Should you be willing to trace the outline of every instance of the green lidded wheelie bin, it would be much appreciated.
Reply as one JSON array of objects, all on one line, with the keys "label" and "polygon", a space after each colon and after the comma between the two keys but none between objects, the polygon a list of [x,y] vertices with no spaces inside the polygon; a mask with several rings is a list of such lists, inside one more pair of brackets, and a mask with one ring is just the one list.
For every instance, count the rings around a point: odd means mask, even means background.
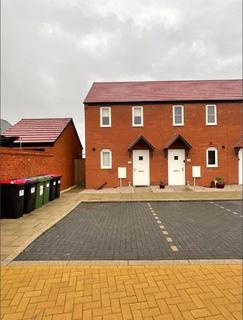
[{"label": "green lidded wheelie bin", "polygon": [[46,179],[42,176],[38,176],[34,177],[31,178],[35,178],[37,180],[36,189],[36,194],[35,209],[39,208],[43,205],[44,191],[44,187]]},{"label": "green lidded wheelie bin", "polygon": [[45,204],[49,201],[50,183],[51,177],[46,175],[42,175],[44,176],[40,176],[32,177],[37,179],[37,186],[36,203],[35,208],[38,208]]},{"label": "green lidded wheelie bin", "polygon": [[24,205],[25,182],[25,180],[23,179],[16,179],[14,180],[0,180],[0,196],[1,208],[0,212],[1,214],[1,218],[5,218],[14,219],[21,217],[23,215]]}]

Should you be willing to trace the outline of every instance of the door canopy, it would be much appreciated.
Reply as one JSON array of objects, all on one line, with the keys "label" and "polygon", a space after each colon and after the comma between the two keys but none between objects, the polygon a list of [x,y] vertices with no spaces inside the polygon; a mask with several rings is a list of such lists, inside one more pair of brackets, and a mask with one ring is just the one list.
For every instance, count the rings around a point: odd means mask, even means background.
[{"label": "door canopy", "polygon": [[239,151],[242,147],[243,149],[243,136],[241,136],[239,140],[238,140],[234,146],[235,152],[235,153],[237,156]]},{"label": "door canopy", "polygon": [[177,135],[172,136],[172,138],[165,144],[163,149],[166,157],[168,153],[168,149],[174,148],[177,149],[179,145],[183,149],[185,149],[187,156],[189,152],[189,151],[192,147],[190,143],[184,138],[179,134],[175,134]]},{"label": "door canopy", "polygon": [[143,149],[150,149],[148,150],[152,151],[154,150],[154,146],[146,139],[142,136],[140,136],[134,140],[128,147],[128,151],[130,152],[135,149],[138,149],[138,147],[143,146],[142,150]]}]

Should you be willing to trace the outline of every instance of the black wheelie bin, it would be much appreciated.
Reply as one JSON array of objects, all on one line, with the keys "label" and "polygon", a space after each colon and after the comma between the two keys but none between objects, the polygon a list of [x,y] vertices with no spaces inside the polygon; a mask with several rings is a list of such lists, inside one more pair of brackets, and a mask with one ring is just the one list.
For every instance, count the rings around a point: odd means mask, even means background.
[{"label": "black wheelie bin", "polygon": [[24,179],[15,179],[11,180],[0,180],[0,184],[1,206],[1,218],[5,218],[14,219],[21,217],[23,215],[24,207],[25,181]]},{"label": "black wheelie bin", "polygon": [[35,208],[36,201],[37,187],[37,179],[35,178],[27,178],[23,179],[26,181],[25,187],[24,206],[24,213],[28,213],[32,212]]},{"label": "black wheelie bin", "polygon": [[49,174],[49,176],[53,179],[50,182],[50,195],[49,200],[51,201],[55,199],[60,197],[60,193],[61,177],[63,177],[59,174]]}]

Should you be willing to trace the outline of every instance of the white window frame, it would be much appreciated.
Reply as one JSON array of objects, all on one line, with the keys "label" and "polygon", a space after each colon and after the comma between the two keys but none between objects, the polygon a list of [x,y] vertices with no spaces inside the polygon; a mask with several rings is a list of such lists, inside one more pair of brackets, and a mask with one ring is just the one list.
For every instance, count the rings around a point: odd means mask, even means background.
[{"label": "white window frame", "polygon": [[[112,169],[112,151],[109,149],[103,149],[102,151],[101,149],[100,156],[100,161],[101,169]],[[103,154],[105,151],[106,153],[109,152],[110,158],[110,165],[108,166],[104,166],[103,163]]]},{"label": "white window frame", "polygon": [[[133,106],[132,109],[132,126],[135,127],[143,127],[144,123],[143,116],[143,106]],[[137,108],[139,108],[141,111],[141,124],[135,124],[134,121],[135,111],[133,111]]]},{"label": "white window frame", "polygon": [[[206,105],[206,125],[217,125],[217,106],[214,104],[210,104]],[[215,121],[213,123],[209,123],[208,120],[208,107],[214,107],[214,109]]]},{"label": "white window frame", "polygon": [[[100,127],[111,127],[111,107],[100,107]],[[108,109],[109,111],[109,123],[108,125],[104,125],[102,122],[103,116],[102,118],[102,114],[104,109]]]},{"label": "white window frame", "polygon": [[[211,148],[207,148],[206,153],[206,166],[209,167],[218,167],[218,152],[217,148],[213,147],[209,147]],[[210,164],[208,163],[209,159],[208,154],[209,151],[215,151],[215,164]]]},{"label": "white window frame", "polygon": [[[184,126],[184,106],[182,105],[173,105],[173,126]],[[182,115],[182,122],[180,123],[176,123],[175,120],[175,109],[176,107],[180,107],[182,111],[181,113]]]}]

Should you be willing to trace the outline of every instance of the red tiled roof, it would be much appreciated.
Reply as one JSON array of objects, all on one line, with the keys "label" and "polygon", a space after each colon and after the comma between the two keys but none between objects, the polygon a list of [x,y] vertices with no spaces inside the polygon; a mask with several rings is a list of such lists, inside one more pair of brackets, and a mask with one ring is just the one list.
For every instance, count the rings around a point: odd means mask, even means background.
[{"label": "red tiled roof", "polygon": [[151,81],[129,82],[98,82],[93,84],[84,101],[84,103],[100,103],[123,102],[174,101],[204,101],[227,100],[243,100],[242,87],[242,79],[236,80],[202,80],[180,81]]},{"label": "red tiled roof", "polygon": [[44,119],[23,119],[18,122],[13,126],[8,129],[2,134],[7,137],[17,136],[21,138],[16,140],[15,142],[18,143],[21,141],[23,143],[52,143],[56,141],[56,140],[63,131],[68,124],[73,119],[69,118],[48,118]]}]

